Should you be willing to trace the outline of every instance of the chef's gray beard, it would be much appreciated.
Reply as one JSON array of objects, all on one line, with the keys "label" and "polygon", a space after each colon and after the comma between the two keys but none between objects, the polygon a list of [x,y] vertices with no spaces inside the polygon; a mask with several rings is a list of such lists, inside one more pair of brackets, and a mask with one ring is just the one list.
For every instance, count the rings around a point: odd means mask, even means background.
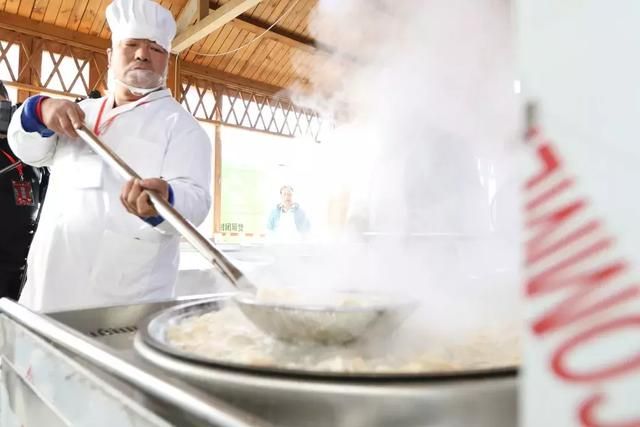
[{"label": "chef's gray beard", "polygon": [[123,86],[133,94],[139,96],[143,96],[166,86],[167,73],[160,75],[152,71],[146,70],[132,70],[125,73],[125,77],[126,81],[121,80],[116,77],[110,68],[108,71],[108,88],[110,92],[114,92],[116,88],[116,84],[119,84]]}]

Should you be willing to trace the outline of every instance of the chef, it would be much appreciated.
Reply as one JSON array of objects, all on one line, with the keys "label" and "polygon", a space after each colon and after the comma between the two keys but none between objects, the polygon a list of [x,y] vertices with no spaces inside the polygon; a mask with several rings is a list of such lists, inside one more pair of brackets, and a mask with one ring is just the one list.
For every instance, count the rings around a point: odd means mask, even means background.
[{"label": "chef", "polygon": [[[88,99],[79,103],[42,96],[31,97],[17,111],[8,133],[11,148],[23,162],[36,166],[50,166],[51,174],[48,196],[43,208],[40,223],[28,256],[28,278],[20,302],[34,310],[51,311],[90,306],[111,305],[173,297],[179,258],[179,235],[157,212],[150,203],[143,189],[156,191],[194,224],[201,224],[210,208],[210,143],[207,135],[199,124],[172,96],[166,85],[169,54],[176,27],[173,17],[168,10],[152,0],[115,0],[107,7],[106,18],[112,33],[112,47],[107,50],[109,69],[109,96],[97,99]],[[145,179],[125,182],[80,139],[75,130],[83,122]]]}]

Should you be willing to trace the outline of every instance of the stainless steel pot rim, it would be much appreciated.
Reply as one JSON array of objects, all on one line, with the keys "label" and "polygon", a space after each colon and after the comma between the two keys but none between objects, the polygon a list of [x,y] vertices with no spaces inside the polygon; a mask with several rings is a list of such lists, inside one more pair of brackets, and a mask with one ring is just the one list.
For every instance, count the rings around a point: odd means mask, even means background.
[{"label": "stainless steel pot rim", "polygon": [[436,381],[493,378],[516,376],[519,367],[509,366],[491,368],[481,368],[462,371],[426,372],[345,372],[310,370],[281,367],[251,365],[210,358],[184,351],[166,342],[163,337],[158,337],[167,325],[176,323],[183,319],[211,311],[212,307],[219,307],[221,303],[230,302],[236,293],[225,293],[212,297],[174,306],[153,314],[144,319],[138,327],[138,331],[144,344],[154,350],[178,360],[201,366],[264,376],[277,376],[282,378],[315,380],[369,382],[395,382]]}]

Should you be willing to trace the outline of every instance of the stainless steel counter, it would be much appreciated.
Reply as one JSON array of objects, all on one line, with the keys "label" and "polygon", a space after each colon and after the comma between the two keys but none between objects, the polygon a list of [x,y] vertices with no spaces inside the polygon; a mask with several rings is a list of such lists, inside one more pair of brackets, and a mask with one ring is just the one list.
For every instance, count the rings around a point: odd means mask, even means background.
[{"label": "stainless steel counter", "polygon": [[[103,388],[113,388],[114,393],[128,397],[128,404],[135,404],[137,413],[147,413],[172,425],[270,425],[304,427],[328,426],[337,427],[368,427],[383,426],[406,427],[428,426],[441,427],[511,427],[517,426],[517,381],[513,375],[461,379],[405,381],[377,381],[315,380],[307,378],[267,375],[194,365],[158,352],[136,338],[136,326],[143,317],[180,301],[174,301],[56,313],[43,316],[32,313],[7,301],[1,300],[0,308],[4,313],[2,324],[3,342],[11,335],[10,329],[30,327],[38,338],[44,337],[54,347],[98,378]],[[4,344],[3,354],[12,352]]]},{"label": "stainless steel counter", "polygon": [[[135,333],[135,319],[177,302],[175,301],[111,308],[101,308],[46,315],[34,313],[11,301],[2,298],[0,302],[0,349],[3,360],[3,371],[9,370],[23,381],[9,381],[10,376],[3,376],[3,400],[5,404],[0,413],[19,425],[38,427],[48,425],[46,421],[27,419],[22,407],[44,406],[53,410],[64,425],[100,427],[193,426],[225,426],[243,427],[272,425],[248,413],[237,409],[203,391],[167,374],[137,356],[132,348],[132,340]],[[25,385],[32,393],[21,393],[29,399],[15,401],[20,392],[15,384]]]}]

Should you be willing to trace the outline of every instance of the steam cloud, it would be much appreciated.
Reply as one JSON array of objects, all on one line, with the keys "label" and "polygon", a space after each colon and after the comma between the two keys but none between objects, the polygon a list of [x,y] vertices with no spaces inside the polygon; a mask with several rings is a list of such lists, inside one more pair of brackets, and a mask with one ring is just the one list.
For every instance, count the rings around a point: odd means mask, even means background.
[{"label": "steam cloud", "polygon": [[349,223],[353,238],[315,250],[311,259],[279,253],[269,273],[256,278],[259,283],[293,285],[302,288],[355,288],[387,291],[420,299],[422,307],[406,328],[417,328],[433,337],[457,337],[517,319],[519,245],[516,194],[512,176],[513,147],[516,142],[516,100],[513,90],[514,76],[509,1],[501,0],[320,0],[311,23],[312,36],[336,52],[316,69],[309,82],[313,90],[299,93],[297,103],[315,108],[338,121],[336,130],[323,141],[330,153],[326,171],[350,191]]}]

